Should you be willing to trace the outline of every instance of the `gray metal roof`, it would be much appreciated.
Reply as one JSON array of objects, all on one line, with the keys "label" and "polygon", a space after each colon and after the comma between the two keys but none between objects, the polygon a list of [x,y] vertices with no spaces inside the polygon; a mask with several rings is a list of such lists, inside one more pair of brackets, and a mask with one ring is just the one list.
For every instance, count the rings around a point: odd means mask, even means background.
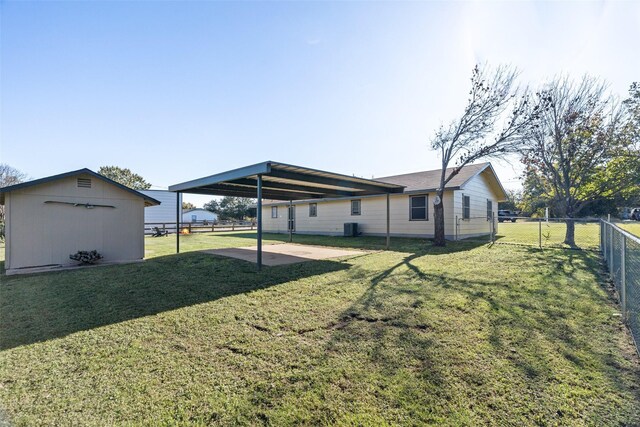
[{"label": "gray metal roof", "polygon": [[4,204],[4,194],[13,191],[50,182],[57,180],[82,174],[87,174],[104,181],[144,199],[147,206],[160,205],[161,202],[153,198],[139,192],[124,185],[114,181],[87,168],[77,170],[68,172],[39,179],[34,180],[0,188],[0,204]]},{"label": "gray metal roof", "polygon": [[257,176],[261,174],[263,181],[263,198],[274,200],[299,200],[336,197],[351,197],[375,194],[396,193],[402,193],[404,189],[403,185],[351,176],[271,161],[261,163],[174,185],[169,187],[169,191],[225,196],[256,197],[257,183]]}]

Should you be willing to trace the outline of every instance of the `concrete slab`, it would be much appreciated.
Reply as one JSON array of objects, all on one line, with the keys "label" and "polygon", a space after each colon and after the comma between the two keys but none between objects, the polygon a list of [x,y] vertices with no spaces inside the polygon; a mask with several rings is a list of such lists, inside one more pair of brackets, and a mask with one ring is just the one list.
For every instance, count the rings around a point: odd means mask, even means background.
[{"label": "concrete slab", "polygon": [[[281,244],[263,245],[263,265],[271,266],[284,265],[314,260],[319,260],[343,257],[348,256],[360,255],[368,251],[350,250],[335,248],[305,245],[297,244],[285,243]],[[206,250],[201,252],[239,259],[255,263],[257,248],[255,245],[250,247],[230,248],[211,250]]]}]

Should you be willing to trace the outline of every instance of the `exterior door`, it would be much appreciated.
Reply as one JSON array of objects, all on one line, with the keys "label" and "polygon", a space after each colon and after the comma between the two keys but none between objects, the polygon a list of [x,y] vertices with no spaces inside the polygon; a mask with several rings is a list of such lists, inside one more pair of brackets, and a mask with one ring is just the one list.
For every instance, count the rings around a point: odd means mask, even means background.
[{"label": "exterior door", "polygon": [[288,231],[292,231],[291,232],[295,231],[295,206],[292,205],[288,207]]}]

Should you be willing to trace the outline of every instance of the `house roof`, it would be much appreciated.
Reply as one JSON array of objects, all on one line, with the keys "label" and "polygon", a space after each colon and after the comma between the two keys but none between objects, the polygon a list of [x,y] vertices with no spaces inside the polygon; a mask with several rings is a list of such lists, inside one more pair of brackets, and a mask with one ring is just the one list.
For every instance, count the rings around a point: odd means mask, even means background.
[{"label": "house roof", "polygon": [[375,194],[396,193],[402,193],[403,187],[397,184],[373,180],[271,161],[261,163],[170,186],[169,191],[226,196],[224,195],[256,198],[258,176],[262,177],[262,199],[281,200],[303,200],[334,197],[355,197]]},{"label": "house roof", "polygon": [[4,194],[13,191],[34,186],[43,184],[61,179],[83,174],[87,174],[117,187],[144,199],[146,206],[160,205],[162,203],[155,199],[99,174],[87,168],[77,170],[68,172],[39,179],[34,180],[0,188],[0,204],[4,204]]},{"label": "house roof", "polygon": [[[433,170],[376,178],[376,180],[401,185],[405,187],[405,192],[428,191],[435,191],[439,187],[441,170]],[[501,194],[498,194],[500,199],[506,199],[506,193],[495,172],[490,163],[485,163],[471,164],[463,167],[460,172],[449,181],[445,186],[445,190],[456,190],[463,189],[465,185],[473,178],[485,172],[490,179],[494,181]],[[447,174],[451,173],[454,168],[447,168]]]}]

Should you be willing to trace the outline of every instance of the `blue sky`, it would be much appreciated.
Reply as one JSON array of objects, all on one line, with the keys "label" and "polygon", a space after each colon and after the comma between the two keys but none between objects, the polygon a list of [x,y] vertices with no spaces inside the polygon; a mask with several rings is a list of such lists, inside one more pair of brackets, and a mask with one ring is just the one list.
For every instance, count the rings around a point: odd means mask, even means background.
[{"label": "blue sky", "polygon": [[[640,2],[125,2],[0,2],[0,162],[8,163],[35,178],[85,167],[96,170],[102,165],[119,165],[141,174],[157,188],[267,159],[367,177],[438,168],[438,155],[429,150],[429,142],[439,124],[455,117],[464,107],[471,67],[478,62],[513,64],[521,70],[521,83],[535,86],[559,73],[599,75],[609,81],[612,92],[624,98],[630,82],[640,79]],[[519,163],[516,159],[496,164],[501,179],[509,189],[518,186]],[[208,198],[192,197],[198,205]]]}]

